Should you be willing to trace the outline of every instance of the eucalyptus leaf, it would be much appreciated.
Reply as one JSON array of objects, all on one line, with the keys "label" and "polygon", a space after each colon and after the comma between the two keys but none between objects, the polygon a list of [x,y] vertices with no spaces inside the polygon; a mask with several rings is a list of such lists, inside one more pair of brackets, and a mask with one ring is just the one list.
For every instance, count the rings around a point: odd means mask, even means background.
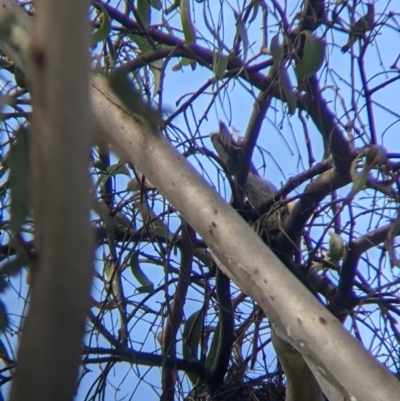
[{"label": "eucalyptus leaf", "polygon": [[345,241],[338,234],[334,233],[329,233],[330,237],[329,244],[329,257],[331,261],[335,264],[339,262],[339,261],[343,259],[345,252]]},{"label": "eucalyptus leaf", "polygon": [[139,254],[138,252],[134,252],[131,257],[130,260],[130,267],[133,275],[136,279],[136,280],[143,286],[136,289],[137,292],[141,293],[145,292],[149,293],[153,293],[154,291],[154,285],[152,282],[143,271],[140,266],[139,261]]},{"label": "eucalyptus leaf", "polygon": [[14,77],[17,85],[21,88],[25,89],[27,86],[26,77],[23,71],[20,69],[15,65],[14,70]]},{"label": "eucalyptus leaf", "polygon": [[260,0],[253,0],[250,5],[249,7],[253,8],[252,9],[252,15],[249,21],[248,22],[249,24],[255,20],[258,14],[258,12],[260,8]]},{"label": "eucalyptus leaf", "polygon": [[115,163],[117,164],[110,165],[110,166],[106,168],[107,173],[112,176],[115,175],[125,175],[129,177],[130,177],[130,174],[128,168],[127,168],[125,163]]},{"label": "eucalyptus leaf", "polygon": [[205,364],[207,369],[211,369],[214,365],[218,350],[219,341],[221,333],[220,332],[220,324],[219,321],[214,332],[210,347],[206,359]]},{"label": "eucalyptus leaf", "polygon": [[107,77],[110,85],[124,106],[133,113],[143,118],[147,123],[151,129],[152,133],[158,135],[158,130],[160,119],[160,115],[158,111],[153,109],[148,103],[144,101],[143,97],[139,91],[135,89],[130,79],[128,79],[128,73],[124,71],[118,71],[109,74]]},{"label": "eucalyptus leaf", "polygon": [[217,79],[222,79],[227,68],[228,64],[228,57],[218,52],[215,52],[213,56],[213,71]]},{"label": "eucalyptus leaf", "polygon": [[151,6],[148,0],[137,0],[136,9],[143,24],[147,27],[151,22]]},{"label": "eucalyptus leaf", "polygon": [[356,169],[356,165],[358,158],[356,158],[352,165],[351,170],[351,176],[353,184],[350,192],[348,196],[350,198],[354,197],[356,194],[362,190],[367,182],[369,175],[369,168],[367,164],[365,164],[360,172],[359,173]]},{"label": "eucalyptus leaf", "polygon": [[174,0],[174,2],[165,10],[165,14],[167,15],[176,9],[180,6],[181,0]]},{"label": "eucalyptus leaf", "polygon": [[289,74],[284,64],[283,55],[283,46],[279,42],[279,34],[277,34],[271,39],[270,48],[271,52],[274,63],[275,68],[277,69],[280,80],[282,90],[286,101],[288,105],[289,114],[294,114],[297,106],[297,98],[291,82]]},{"label": "eucalyptus leaf", "polygon": [[9,320],[6,308],[3,302],[0,299],[0,332],[4,332],[6,328],[7,328],[9,324]]},{"label": "eucalyptus leaf", "polygon": [[28,132],[24,127],[20,127],[16,136],[16,141],[11,145],[10,166],[11,164],[9,179],[9,183],[11,195],[11,228],[14,232],[18,232],[24,222],[29,210],[30,204],[29,172],[30,168],[29,155],[30,157],[29,144],[29,136]]},{"label": "eucalyptus leaf", "polygon": [[99,42],[103,42],[106,40],[110,33],[111,29],[111,20],[109,15],[106,9],[102,4],[96,3],[95,2],[95,7],[96,7],[101,10],[103,19],[99,28],[95,30],[92,34],[91,41],[92,46],[96,45]]},{"label": "eucalyptus leaf", "polygon": [[387,160],[388,159],[387,152],[386,148],[380,145],[372,145],[368,151],[366,155],[366,164],[371,167],[375,165],[377,165],[384,164]]},{"label": "eucalyptus leaf", "polygon": [[323,39],[316,36],[309,30],[306,30],[301,32],[305,39],[302,58],[299,64],[295,68],[299,78],[308,78],[316,74],[322,66],[325,60],[325,42]]},{"label": "eucalyptus leaf", "polygon": [[152,7],[158,10],[161,10],[162,8],[162,1],[160,0],[150,0],[150,3]]},{"label": "eucalyptus leaf", "polygon": [[145,223],[150,224],[153,234],[159,237],[166,239],[172,239],[173,235],[169,232],[168,228],[165,223],[161,219],[157,217],[153,210],[148,206],[138,202],[133,206],[137,207],[142,216]]},{"label": "eucalyptus leaf", "polygon": [[191,17],[190,5],[190,0],[181,0],[180,3],[180,12],[182,28],[184,34],[185,42],[189,44],[192,44],[196,42],[196,29]]},{"label": "eucalyptus leaf", "polygon": [[[202,329],[203,321],[203,314],[202,309],[191,314],[186,321],[184,325],[182,336],[182,354],[184,360],[198,360],[199,348]],[[187,372],[189,378],[193,384],[197,384],[198,378],[196,374]]]},{"label": "eucalyptus leaf", "polygon": [[235,17],[236,21],[236,32],[238,36],[241,40],[243,45],[243,58],[246,62],[248,52],[249,44],[247,32],[246,28],[242,19],[241,18],[240,14],[238,13],[234,10]]}]

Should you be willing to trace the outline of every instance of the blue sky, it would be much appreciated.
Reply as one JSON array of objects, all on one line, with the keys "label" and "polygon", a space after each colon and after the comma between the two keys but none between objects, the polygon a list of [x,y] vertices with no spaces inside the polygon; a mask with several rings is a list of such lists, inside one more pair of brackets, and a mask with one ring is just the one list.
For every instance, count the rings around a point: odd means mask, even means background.
[{"label": "blue sky", "polygon": [[[285,105],[279,101],[273,101],[264,123],[258,144],[263,150],[255,151],[253,160],[261,173],[275,184],[278,188],[290,178],[307,168],[307,150],[305,145],[304,128],[296,115],[288,117]],[[205,147],[212,149],[209,133],[218,130],[218,121],[223,120],[227,125],[235,128],[241,135],[245,133],[257,91],[242,81],[232,80],[216,98],[209,111],[210,103],[221,81],[210,87],[208,94],[199,96],[185,118],[181,115],[172,122],[188,136],[188,124],[192,133],[199,131],[195,138],[201,136]],[[355,87],[361,88],[357,65],[353,64],[349,54],[343,55],[339,48],[348,40],[345,34],[338,32],[333,35],[326,34],[328,66],[324,66],[320,73],[322,77],[321,85],[325,99],[330,101],[330,108],[341,118],[345,112],[343,104],[350,110],[352,104],[362,101],[358,93],[351,90],[352,75],[356,82]],[[109,374],[107,398],[159,400],[159,396],[153,391],[152,386],[160,383],[159,370],[122,364]],[[400,116],[398,97],[400,85],[398,81],[377,92],[373,99],[381,104],[374,104],[375,123],[379,141],[391,152],[400,152],[400,142],[397,138],[398,132],[397,120]],[[177,63],[175,58],[167,65],[164,86],[164,107],[172,111],[177,110],[176,102],[188,93],[197,91],[200,86],[214,75],[212,71],[199,67],[194,71],[187,67],[180,71],[173,72],[171,67]],[[378,46],[372,45],[368,52],[365,65],[370,88],[389,78],[398,72],[384,72],[382,65],[390,66],[396,58],[392,49],[399,49],[399,33],[391,28],[380,31],[376,39]],[[220,14],[220,2],[212,2],[208,16],[213,18],[215,24],[223,20],[217,31],[229,48],[236,32],[232,9],[228,2],[224,2],[223,14]],[[229,200],[229,186],[222,176],[218,175],[216,167],[204,157],[197,156],[188,158],[200,172],[207,171],[208,178],[224,197]],[[17,315],[11,319],[17,322],[25,301],[17,295],[26,293],[27,288],[23,277],[13,280],[14,290],[7,291],[5,301],[11,313],[15,311]],[[132,335],[137,342],[131,345],[139,350],[139,343],[144,342],[146,351],[153,351],[157,345],[154,334],[149,331],[151,320],[133,328]],[[261,44],[260,15],[248,32],[249,44],[248,59],[259,51]],[[322,139],[310,119],[304,116],[304,121],[308,128],[314,155],[318,162],[322,156]],[[163,282],[164,272],[150,264],[143,263],[143,267],[156,286]],[[77,396],[77,400],[82,400],[98,371],[94,366],[94,373],[86,375]],[[187,298],[194,300],[185,307],[186,317],[198,308],[198,294],[192,288]],[[193,16],[198,32],[206,33],[202,17],[201,6],[196,3],[196,12]],[[369,128],[366,110],[362,108],[356,123],[367,132]],[[271,15],[269,19],[268,40],[279,31],[278,21]],[[360,234],[373,227],[370,220],[358,219],[356,229]],[[290,0],[285,3],[289,20],[293,18],[298,2]],[[376,2],[376,16],[384,11],[383,7],[389,3],[388,9],[395,9],[395,2]],[[151,306],[159,309],[163,299],[162,294],[151,302]],[[126,188],[127,178],[119,176],[117,182],[122,191]],[[175,16],[169,21],[172,26],[180,27],[179,17]],[[267,359],[273,364],[273,352],[267,347]],[[376,249],[368,253],[371,258],[378,258],[380,254]],[[351,188],[347,187],[338,192],[340,196],[345,196]],[[372,336],[366,329],[362,329],[362,336],[366,339]],[[365,198],[358,200],[368,207],[372,201]],[[137,284],[133,278],[126,286],[133,289]],[[98,299],[96,288],[102,288],[95,280],[94,297]],[[4,336],[7,341],[15,342],[16,337]],[[267,60],[271,56],[263,55],[257,61]],[[230,3],[237,9],[240,1]],[[153,23],[157,22],[157,14],[153,13]],[[385,108],[393,109],[394,113],[388,113]],[[315,234],[321,233],[323,229],[317,228]],[[139,300],[142,296],[134,295],[133,299]],[[110,315],[108,323],[115,324]],[[394,273],[388,271],[387,280]],[[322,30],[317,33],[322,36],[326,33]],[[107,345],[103,339],[98,345]],[[361,141],[357,141],[356,146],[362,146]],[[136,385],[138,390],[131,396]],[[363,8],[357,8],[362,15]],[[101,257],[101,249],[96,256]],[[350,112],[351,119],[356,117]],[[211,44],[213,39],[208,35]],[[200,46],[205,43],[199,40]],[[177,226],[176,220],[172,226]]]}]

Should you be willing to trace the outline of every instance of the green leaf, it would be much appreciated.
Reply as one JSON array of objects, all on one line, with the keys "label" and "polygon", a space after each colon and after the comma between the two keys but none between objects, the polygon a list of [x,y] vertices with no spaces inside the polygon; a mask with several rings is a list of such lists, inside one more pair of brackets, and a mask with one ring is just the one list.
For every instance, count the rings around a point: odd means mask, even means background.
[{"label": "green leaf", "polygon": [[[203,312],[204,311],[200,310],[193,313],[186,321],[184,325],[182,336],[182,354],[184,360],[198,360],[199,347],[202,330],[203,322]],[[186,373],[193,384],[197,384],[198,378],[197,374],[191,373]]]},{"label": "green leaf", "polygon": [[139,263],[139,254],[138,252],[134,252],[131,257],[130,260],[130,267],[133,275],[136,279],[142,286],[142,287],[137,288],[136,291],[140,293],[153,293],[154,291],[154,285],[152,282],[142,270]]},{"label": "green leaf", "polygon": [[144,293],[153,294],[154,292],[154,285],[152,284],[150,285],[138,287],[136,288],[136,292],[140,294]]},{"label": "green leaf", "polygon": [[[5,346],[4,342],[0,339],[0,357],[6,365],[10,362],[10,358],[6,347]],[[0,399],[1,401],[1,397]]]},{"label": "green leaf", "polygon": [[115,67],[118,61],[117,52],[116,54],[115,48],[111,39],[109,38],[111,37],[107,37],[106,41],[109,53],[109,58],[111,67]]},{"label": "green leaf", "polygon": [[9,321],[6,309],[4,304],[0,299],[0,332],[4,332],[7,327],[8,327],[9,323]]},{"label": "green leaf", "polygon": [[370,167],[386,163],[387,159],[388,159],[387,155],[387,151],[386,148],[380,145],[372,145],[369,149],[366,155],[366,164]]},{"label": "green leaf", "polygon": [[283,93],[286,101],[288,105],[288,110],[290,114],[294,114],[297,106],[297,98],[295,93],[287,70],[284,65],[283,54],[283,46],[279,42],[279,34],[277,34],[271,39],[270,48],[271,52],[274,63],[275,68],[277,69],[280,80]]},{"label": "green leaf", "polygon": [[114,296],[118,298],[119,296],[119,292],[118,279],[117,274],[118,276],[119,272],[114,270],[116,270],[116,265],[111,260],[107,259],[104,263],[104,271],[107,279],[110,283],[112,287],[112,291]]},{"label": "green leaf", "polygon": [[161,10],[162,8],[162,1],[160,0],[150,0],[150,3],[152,7],[158,10]]},{"label": "green leaf", "polygon": [[351,176],[353,184],[350,193],[348,194],[348,198],[352,198],[353,197],[364,188],[369,176],[369,168],[367,164],[365,164],[360,172],[357,171],[357,166],[358,158],[357,158],[353,161],[351,169]]},{"label": "green leaf", "polygon": [[283,90],[284,96],[288,106],[288,110],[289,114],[293,115],[294,114],[297,107],[297,99],[296,94],[293,88],[287,69],[283,66],[281,68],[281,85]]},{"label": "green leaf", "polygon": [[127,190],[133,192],[140,191],[142,187],[140,182],[138,181],[136,177],[135,177],[127,183]]},{"label": "green leaf", "polygon": [[104,269],[106,276],[107,280],[110,281],[114,276],[114,264],[112,261],[108,260],[106,260],[104,264]]},{"label": "green leaf", "polygon": [[148,103],[144,101],[143,97],[140,92],[135,89],[132,83],[128,78],[128,73],[120,70],[116,72],[110,73],[107,77],[110,85],[124,106],[135,114],[143,118],[149,126],[154,134],[159,134],[158,130],[160,122],[160,115],[158,111],[153,109]]},{"label": "green leaf", "polygon": [[[0,267],[0,276],[5,277],[9,277],[14,276],[21,272],[21,270],[25,267],[29,265],[29,262],[26,257],[25,257],[21,254],[9,260],[4,264]],[[3,288],[0,284],[0,292],[1,292],[6,288]]]},{"label": "green leaf", "polygon": [[333,264],[335,264],[339,262],[339,261],[343,259],[345,252],[345,242],[340,236],[335,233],[329,233],[330,237],[329,244],[329,257]]},{"label": "green leaf", "polygon": [[304,78],[308,78],[316,74],[322,66],[325,60],[325,42],[323,39],[316,37],[310,30],[305,30],[300,33],[305,37],[305,41],[303,51],[303,55],[300,63],[296,65],[295,69],[300,79]]},{"label": "green leaf", "polygon": [[150,224],[153,234],[157,236],[161,237],[165,239],[172,239],[173,235],[169,232],[168,228],[164,222],[160,218],[156,217],[156,215],[153,210],[146,205],[138,202],[133,206],[137,207],[142,216],[145,223]]},{"label": "green leaf", "polygon": [[196,30],[195,26],[192,21],[190,7],[190,0],[181,0],[180,3],[180,12],[182,28],[184,34],[185,42],[189,44],[194,44],[196,41]]},{"label": "green leaf", "polygon": [[141,20],[146,28],[151,22],[151,9],[150,4],[148,0],[137,0],[137,2],[136,9],[139,15]]},{"label": "green leaf", "polygon": [[270,49],[275,67],[278,68],[281,64],[283,60],[283,47],[279,42],[279,34],[277,34],[273,37],[272,37],[270,45]]},{"label": "green leaf", "polygon": [[26,78],[26,77],[23,71],[21,70],[15,65],[14,68],[14,77],[17,85],[22,88],[24,89],[27,87]]},{"label": "green leaf", "polygon": [[123,227],[128,228],[126,229],[133,228],[134,228],[134,225],[131,219],[130,219],[124,214],[120,212],[117,212],[114,217],[114,221],[118,224],[119,224]]},{"label": "green leaf", "polygon": [[116,175],[125,175],[129,177],[130,177],[129,171],[125,163],[124,163],[118,162],[120,163],[113,164],[106,168],[106,172],[111,176]]},{"label": "green leaf", "polygon": [[[163,64],[163,60],[157,60],[149,64],[150,69],[153,75],[154,82],[153,95],[154,97],[158,92],[160,87],[161,75],[161,71]],[[153,50],[150,44],[143,36],[133,34],[129,34],[128,37],[132,39],[137,45],[140,51],[144,54],[147,52]]]},{"label": "green leaf", "polygon": [[19,232],[21,227],[24,222],[29,210],[30,203],[29,174],[30,165],[29,160],[29,137],[28,132],[25,128],[20,127],[16,136],[16,141],[11,145],[10,166],[11,164],[9,179],[9,183],[11,195],[11,228],[15,233]]},{"label": "green leaf", "polygon": [[165,14],[167,15],[173,11],[180,6],[181,0],[176,0],[165,10]]},{"label": "green leaf", "polygon": [[207,369],[211,369],[214,365],[216,356],[217,356],[219,342],[220,334],[220,324],[219,321],[214,332],[209,351],[206,358],[205,365]]},{"label": "green leaf", "polygon": [[247,31],[243,21],[241,18],[240,14],[236,11],[234,10],[235,17],[236,21],[236,31],[238,36],[241,40],[243,44],[243,60],[246,61],[247,59],[248,49],[249,45]]},{"label": "green leaf", "polygon": [[193,71],[194,70],[196,66],[196,62],[197,61],[186,58],[182,57],[183,58],[180,58],[178,63],[172,67],[173,72],[174,71],[178,71],[182,69],[185,66],[191,65]]},{"label": "green leaf", "polygon": [[111,20],[109,15],[105,7],[99,3],[95,3],[94,6],[101,10],[102,14],[102,21],[100,27],[93,32],[92,34],[91,41],[91,45],[93,46],[97,44],[99,42],[103,42],[106,40],[110,33],[111,29]]},{"label": "green leaf", "polygon": [[217,79],[222,79],[227,68],[228,64],[228,57],[218,52],[214,52],[213,57],[213,71]]},{"label": "green leaf", "polygon": [[248,22],[249,24],[254,21],[258,14],[258,13],[260,6],[260,1],[258,0],[253,0],[249,7],[251,7],[253,11],[252,15],[249,21]]}]

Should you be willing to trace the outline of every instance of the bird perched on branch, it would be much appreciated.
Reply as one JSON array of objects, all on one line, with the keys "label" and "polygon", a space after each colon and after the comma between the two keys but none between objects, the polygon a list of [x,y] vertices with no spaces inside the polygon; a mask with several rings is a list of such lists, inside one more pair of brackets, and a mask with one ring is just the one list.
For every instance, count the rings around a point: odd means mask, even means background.
[{"label": "bird perched on branch", "polygon": [[356,21],[354,25],[350,27],[349,34],[349,38],[347,44],[342,47],[341,49],[343,53],[347,52],[352,46],[355,42],[363,37],[367,31],[371,31],[374,27],[375,21],[375,9],[373,3],[367,3],[367,13],[362,17]]},{"label": "bird perched on branch", "polygon": [[[240,140],[236,140],[223,122],[220,122],[220,128],[218,132],[210,135],[212,143],[225,167],[231,175],[236,175],[239,157],[242,148]],[[252,162],[250,162],[249,171],[246,182],[246,196],[251,206],[256,209],[262,204],[275,195],[277,188],[273,183],[266,179],[261,177]],[[286,207],[280,207],[277,211],[262,217],[261,225],[267,227],[268,231],[274,231],[279,229],[282,218],[288,214]]]}]

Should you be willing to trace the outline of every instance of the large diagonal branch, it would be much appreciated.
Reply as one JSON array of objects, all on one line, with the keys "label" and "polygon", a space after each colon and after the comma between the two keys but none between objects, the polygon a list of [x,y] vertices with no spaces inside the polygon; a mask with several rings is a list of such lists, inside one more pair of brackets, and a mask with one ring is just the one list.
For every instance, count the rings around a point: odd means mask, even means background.
[{"label": "large diagonal branch", "polygon": [[[339,321],[333,317],[285,267],[271,251],[231,207],[224,202],[187,161],[162,135],[154,135],[143,121],[126,111],[112,93],[103,78],[95,77],[91,81],[92,109],[104,137],[119,154],[136,165],[151,181],[165,198],[173,204],[183,217],[201,236],[213,252],[227,269],[230,276],[240,288],[254,299],[289,341],[325,379],[341,393],[343,398],[367,401],[378,400],[397,401],[400,388],[398,381],[381,365],[347,332],[343,329]],[[20,22],[17,16],[10,23],[10,1],[0,0],[0,19],[3,24],[17,24],[28,25],[29,21]],[[26,65],[20,65],[28,76],[30,72]],[[7,41],[7,37],[2,36],[2,42]]]}]

